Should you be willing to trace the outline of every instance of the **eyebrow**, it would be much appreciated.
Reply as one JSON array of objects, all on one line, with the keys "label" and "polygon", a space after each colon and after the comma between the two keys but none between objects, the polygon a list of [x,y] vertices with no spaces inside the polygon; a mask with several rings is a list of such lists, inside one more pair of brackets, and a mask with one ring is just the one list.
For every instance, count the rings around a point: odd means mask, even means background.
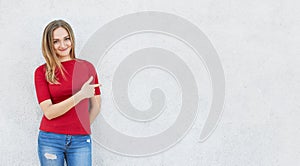
[{"label": "eyebrow", "polygon": [[[64,37],[63,38],[71,37],[68,35]],[[58,40],[60,39],[55,39],[55,38],[52,40]]]}]

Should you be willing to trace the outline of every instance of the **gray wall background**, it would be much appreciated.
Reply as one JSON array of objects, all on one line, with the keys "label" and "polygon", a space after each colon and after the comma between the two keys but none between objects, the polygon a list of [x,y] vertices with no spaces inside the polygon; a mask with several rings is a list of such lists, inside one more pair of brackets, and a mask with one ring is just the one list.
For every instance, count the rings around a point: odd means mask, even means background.
[{"label": "gray wall background", "polygon": [[[226,100],[222,117],[215,131],[208,140],[202,143],[198,141],[205,114],[209,102],[203,105],[203,113],[199,115],[193,127],[189,132],[177,145],[162,153],[153,156],[143,157],[127,157],[113,153],[94,144],[93,151],[93,165],[219,165],[245,165],[250,166],[265,165],[296,165],[300,163],[300,132],[299,111],[300,77],[299,36],[300,22],[299,1],[293,0],[247,0],[243,1],[233,0],[226,1],[218,0],[189,1],[171,0],[160,1],[156,0],[82,1],[55,1],[14,0],[8,1],[0,0],[0,59],[1,72],[0,91],[0,165],[39,165],[37,154],[37,139],[38,129],[42,113],[36,101],[33,80],[33,73],[35,68],[44,62],[41,52],[41,38],[43,29],[47,23],[54,19],[61,18],[69,22],[74,28],[76,39],[77,54],[91,35],[103,25],[118,17],[135,12],[150,10],[171,13],[185,18],[199,27],[211,41],[218,53],[224,69],[226,80]],[[102,114],[110,119],[108,109],[113,106],[105,100]],[[101,79],[105,73],[98,71]],[[122,132],[131,132],[121,128]]]}]

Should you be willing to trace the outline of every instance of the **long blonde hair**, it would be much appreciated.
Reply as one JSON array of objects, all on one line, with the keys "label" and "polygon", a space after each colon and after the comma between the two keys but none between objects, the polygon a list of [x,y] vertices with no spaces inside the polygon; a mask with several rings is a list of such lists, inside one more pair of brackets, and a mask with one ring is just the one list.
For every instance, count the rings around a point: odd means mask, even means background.
[{"label": "long blonde hair", "polygon": [[42,45],[42,52],[46,62],[46,80],[50,83],[55,84],[59,84],[56,73],[56,69],[59,69],[65,79],[64,70],[64,69],[58,57],[55,52],[53,44],[53,31],[60,27],[64,28],[68,33],[70,37],[71,43],[71,47],[70,56],[72,59],[76,59],[75,54],[75,42],[73,30],[69,24],[63,20],[55,20],[51,22],[45,27],[43,34]]}]

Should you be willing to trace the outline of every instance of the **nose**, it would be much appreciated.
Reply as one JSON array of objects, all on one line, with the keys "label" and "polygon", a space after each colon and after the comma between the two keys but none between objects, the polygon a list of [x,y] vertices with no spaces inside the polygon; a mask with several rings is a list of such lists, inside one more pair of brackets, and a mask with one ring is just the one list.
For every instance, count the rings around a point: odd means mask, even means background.
[{"label": "nose", "polygon": [[63,40],[62,42],[60,42],[59,48],[64,49],[68,46],[67,45]]}]

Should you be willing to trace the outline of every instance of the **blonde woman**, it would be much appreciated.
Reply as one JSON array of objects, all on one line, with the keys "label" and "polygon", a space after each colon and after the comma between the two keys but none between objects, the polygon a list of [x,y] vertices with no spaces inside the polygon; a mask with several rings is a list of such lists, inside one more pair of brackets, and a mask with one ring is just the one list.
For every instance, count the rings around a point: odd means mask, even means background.
[{"label": "blonde woman", "polygon": [[40,124],[38,140],[38,153],[41,166],[52,165],[63,166],[65,162],[68,166],[90,166],[92,162],[91,145],[92,141],[90,135],[91,134],[90,125],[93,122],[100,111],[100,91],[97,74],[93,65],[87,61],[75,57],[75,44],[73,31],[70,25],[66,22],[62,20],[54,20],[45,27],[42,40],[42,52],[45,59],[46,63],[36,68],[34,75],[35,86],[37,98],[40,107],[43,112],[43,116]]}]

